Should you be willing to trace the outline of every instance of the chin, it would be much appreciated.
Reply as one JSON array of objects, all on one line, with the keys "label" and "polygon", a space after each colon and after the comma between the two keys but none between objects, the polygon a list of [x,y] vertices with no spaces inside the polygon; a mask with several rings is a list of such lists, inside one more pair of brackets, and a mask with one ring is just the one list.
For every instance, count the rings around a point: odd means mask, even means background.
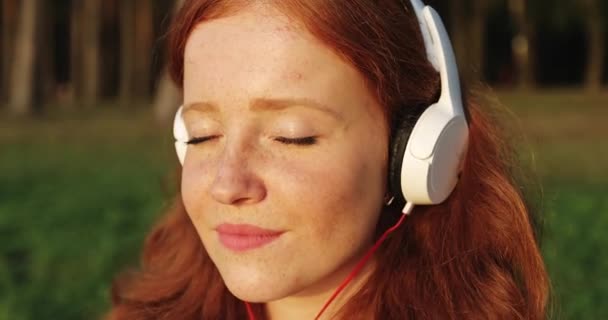
[{"label": "chin", "polygon": [[230,279],[223,277],[224,282],[231,293],[240,300],[256,303],[263,303],[281,299],[291,294],[291,290],[287,287],[277,285],[270,280],[268,281],[263,280],[257,281],[250,279],[244,279],[241,277]]},{"label": "chin", "polygon": [[288,294],[283,294],[274,290],[269,286],[261,285],[254,287],[233,286],[227,285],[228,290],[236,297],[241,300],[256,303],[263,303],[271,301],[278,300],[286,296]]}]

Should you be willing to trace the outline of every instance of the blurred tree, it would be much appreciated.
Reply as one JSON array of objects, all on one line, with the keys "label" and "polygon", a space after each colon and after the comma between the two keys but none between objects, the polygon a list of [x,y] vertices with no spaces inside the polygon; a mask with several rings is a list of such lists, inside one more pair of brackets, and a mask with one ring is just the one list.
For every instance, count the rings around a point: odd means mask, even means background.
[{"label": "blurred tree", "polygon": [[461,76],[467,83],[473,83],[485,80],[484,77],[486,65],[486,28],[488,16],[490,9],[500,1],[497,0],[452,0],[448,3],[451,37],[457,58]]},{"label": "blurred tree", "polygon": [[35,61],[37,11],[39,6],[38,0],[22,0],[19,12],[19,18],[14,40],[14,59],[11,60],[11,69],[9,96],[9,107],[12,113],[16,115],[23,115],[31,113],[33,105]]},{"label": "blurred tree", "polygon": [[469,62],[473,64],[476,70],[470,76],[474,82],[484,80],[483,78],[485,61],[485,52],[486,22],[489,5],[492,0],[473,0],[471,4],[471,14],[468,32],[471,40],[469,50]]},{"label": "blurred tree", "polygon": [[[178,105],[181,98],[180,92],[171,79],[165,67],[160,78],[156,91],[156,95],[154,99],[154,104],[153,108],[156,119],[161,123],[166,123],[170,121]],[[177,0],[175,3],[174,13],[180,8],[184,1],[185,0]]]},{"label": "blurred tree", "polygon": [[120,44],[121,56],[120,85],[119,93],[121,102],[124,104],[132,103],[134,98],[140,99],[150,97],[151,78],[152,76],[151,69],[152,47],[154,35],[153,24],[153,13],[151,0],[130,0],[120,2],[120,36],[121,40]]},{"label": "blurred tree", "polygon": [[[40,48],[44,48],[44,52],[40,53],[36,55],[36,62],[34,86],[36,100],[35,107],[39,108],[43,108],[44,103],[49,101],[54,95],[57,88],[57,84],[54,65],[56,52],[55,48],[57,41],[55,41],[56,34],[54,26],[57,13],[57,5],[53,5],[48,1],[41,1],[38,6],[37,25],[37,44]],[[42,50],[37,51],[42,52]]]},{"label": "blurred tree", "polygon": [[135,33],[137,36],[137,41],[135,41],[135,58],[135,94],[141,98],[146,98],[150,96],[151,80],[152,48],[154,40],[153,19],[152,0],[135,0],[136,7],[134,20],[135,22]]},{"label": "blurred tree", "polygon": [[1,41],[2,50],[0,54],[2,55],[1,65],[0,86],[0,99],[3,101],[8,98],[9,85],[10,81],[10,69],[14,46],[14,38],[16,23],[17,10],[18,8],[16,0],[2,0],[1,8],[2,14],[1,20],[2,24],[0,28],[1,32],[2,42]]},{"label": "blurred tree", "polygon": [[83,63],[82,68],[82,78],[84,79],[82,97],[82,102],[87,106],[92,106],[97,102],[99,97],[100,81],[100,38],[101,16],[100,12],[101,8],[101,0],[88,0],[82,2],[82,30],[83,30],[81,42]]},{"label": "blurred tree", "polygon": [[[159,0],[62,0],[37,2],[36,9],[28,13],[19,9],[32,1],[0,0],[0,55],[0,100],[9,102],[16,113],[31,111],[31,107],[57,99],[94,106],[101,98],[118,98],[125,104],[152,98],[155,116],[162,122],[170,119],[180,99],[179,93],[167,75],[162,64],[166,54],[155,51],[165,39],[159,35],[165,34],[170,7],[178,8],[183,0],[171,2]],[[449,0],[426,0],[443,13],[449,26],[462,77],[468,82],[496,81],[501,84],[513,83],[522,88],[534,87],[536,80],[542,84],[556,85],[584,83],[589,90],[599,90],[606,69],[608,0]],[[32,55],[22,54],[23,50],[32,51]],[[35,47],[44,48],[39,55]],[[18,64],[30,64],[26,68]]]},{"label": "blurred tree", "polygon": [[512,55],[514,59],[516,74],[516,85],[521,89],[529,89],[535,85],[535,78],[533,58],[535,57],[534,52],[534,26],[531,22],[528,13],[527,1],[523,0],[509,0],[508,6],[514,22],[515,30],[512,42]]},{"label": "blurred tree", "polygon": [[584,0],[579,2],[582,7],[582,11],[584,19],[588,45],[587,50],[587,62],[585,72],[585,87],[590,91],[600,91],[604,67],[604,59],[606,51],[606,35],[603,24],[604,13],[600,5],[600,0]]},{"label": "blurred tree", "polygon": [[72,0],[71,2],[70,25],[70,86],[69,93],[71,97],[71,101],[73,102],[79,99],[82,95],[83,80],[82,73],[82,48],[81,44],[83,35],[82,32],[82,1]]},{"label": "blurred tree", "polygon": [[135,1],[120,1],[120,53],[121,51],[120,61],[119,97],[123,105],[131,103],[133,93],[134,81],[134,75],[135,71],[134,67],[135,55],[134,57],[135,27],[133,19],[135,8]]},{"label": "blurred tree", "polygon": [[472,81],[469,69],[469,61],[467,51],[467,41],[468,37],[466,34],[467,26],[466,28],[467,20],[465,14],[466,11],[465,6],[465,0],[449,0],[450,28],[451,26],[450,35],[456,56],[461,76],[466,82]]},{"label": "blurred tree", "polygon": [[[608,2],[600,0],[535,0],[527,3],[531,12],[530,16],[534,19],[535,25],[543,25],[545,32],[549,30],[565,37],[573,35],[577,38],[584,38],[575,45],[568,43],[564,44],[559,48],[560,52],[550,52],[558,56],[575,58],[567,61],[562,58],[563,63],[568,63],[569,67],[576,66],[576,71],[580,70],[580,74],[576,73],[570,75],[570,83],[581,82],[589,91],[596,91],[600,88],[606,61],[606,42],[607,32],[606,17],[608,17]],[[546,78],[547,70],[540,70]]]}]

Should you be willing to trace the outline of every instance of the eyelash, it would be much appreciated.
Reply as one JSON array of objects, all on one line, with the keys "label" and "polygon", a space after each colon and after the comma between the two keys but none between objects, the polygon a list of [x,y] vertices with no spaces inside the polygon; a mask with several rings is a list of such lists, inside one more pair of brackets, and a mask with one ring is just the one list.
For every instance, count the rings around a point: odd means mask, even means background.
[{"label": "eyelash", "polygon": [[216,137],[217,136],[209,136],[205,137],[195,137],[186,142],[186,143],[190,145],[194,145],[205,142],[212,139]]},{"label": "eyelash", "polygon": [[294,138],[292,139],[284,137],[279,137],[275,138],[275,140],[288,145],[292,144],[306,146],[312,145],[316,144],[317,140],[317,137],[311,136],[312,137],[308,137]]},{"label": "eyelash", "polygon": [[[317,143],[317,137],[313,136],[309,137],[293,138],[279,137],[275,138],[275,140],[284,144],[289,145],[297,145],[306,146],[313,145]],[[208,136],[206,137],[195,137],[186,142],[188,144],[194,145],[202,143],[212,139],[217,136]]]}]

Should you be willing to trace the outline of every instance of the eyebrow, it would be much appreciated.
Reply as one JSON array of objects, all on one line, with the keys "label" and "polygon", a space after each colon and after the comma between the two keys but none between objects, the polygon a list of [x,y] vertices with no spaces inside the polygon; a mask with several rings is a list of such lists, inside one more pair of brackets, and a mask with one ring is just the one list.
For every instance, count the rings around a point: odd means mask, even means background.
[{"label": "eyebrow", "polygon": [[[342,119],[342,115],[335,110],[313,99],[307,98],[256,98],[251,101],[249,106],[250,110],[259,112],[268,111],[279,111],[298,106],[310,108],[327,114],[338,120]],[[184,113],[190,110],[196,110],[200,112],[205,112],[214,113],[219,112],[219,107],[215,103],[207,101],[202,101],[200,102],[195,102],[184,106]]]}]

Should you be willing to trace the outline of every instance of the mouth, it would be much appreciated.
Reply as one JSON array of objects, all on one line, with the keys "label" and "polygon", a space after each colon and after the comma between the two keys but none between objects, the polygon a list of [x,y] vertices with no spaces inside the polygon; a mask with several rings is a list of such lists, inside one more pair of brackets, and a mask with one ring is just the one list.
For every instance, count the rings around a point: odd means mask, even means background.
[{"label": "mouth", "polygon": [[242,252],[262,247],[278,239],[284,232],[284,231],[265,229],[253,225],[243,224],[220,224],[215,230],[217,231],[220,243],[228,249],[237,252]]}]

